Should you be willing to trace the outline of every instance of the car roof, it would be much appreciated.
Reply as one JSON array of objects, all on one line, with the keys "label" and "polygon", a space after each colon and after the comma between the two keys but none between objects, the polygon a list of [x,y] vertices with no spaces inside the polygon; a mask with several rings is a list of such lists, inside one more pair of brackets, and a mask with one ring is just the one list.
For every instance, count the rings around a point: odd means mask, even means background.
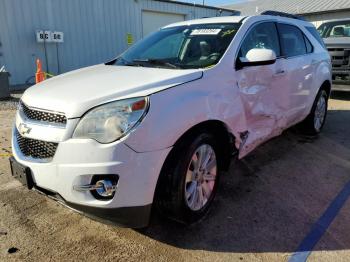
[{"label": "car roof", "polygon": [[200,24],[223,23],[239,23],[247,17],[244,16],[225,16],[221,17],[216,17],[206,18],[191,20],[184,21],[171,24],[164,27],[163,28],[173,27],[180,26],[184,26]]},{"label": "car roof", "polygon": [[314,26],[314,25],[307,21],[291,18],[279,16],[263,15],[258,15],[254,16],[226,16],[218,17],[206,18],[191,20],[184,21],[171,24],[164,27],[162,28],[167,28],[180,26],[184,26],[204,24],[226,23],[244,23],[249,20],[254,18],[262,21],[264,20],[277,19],[282,22],[283,21],[291,23],[305,26]]}]

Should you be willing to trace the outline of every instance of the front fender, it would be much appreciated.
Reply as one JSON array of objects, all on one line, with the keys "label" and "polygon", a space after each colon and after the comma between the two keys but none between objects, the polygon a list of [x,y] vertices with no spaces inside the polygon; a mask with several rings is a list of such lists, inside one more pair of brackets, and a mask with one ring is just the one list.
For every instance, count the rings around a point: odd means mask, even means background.
[{"label": "front fender", "polygon": [[149,112],[141,124],[132,132],[129,135],[125,142],[128,146],[138,152],[156,151],[173,146],[182,135],[193,126],[208,120],[218,120],[224,123],[235,137],[239,137],[239,132],[246,130],[246,125],[244,117],[242,115],[242,103],[234,87],[219,85],[213,86],[204,79],[202,79],[189,83],[170,89],[151,95]]}]

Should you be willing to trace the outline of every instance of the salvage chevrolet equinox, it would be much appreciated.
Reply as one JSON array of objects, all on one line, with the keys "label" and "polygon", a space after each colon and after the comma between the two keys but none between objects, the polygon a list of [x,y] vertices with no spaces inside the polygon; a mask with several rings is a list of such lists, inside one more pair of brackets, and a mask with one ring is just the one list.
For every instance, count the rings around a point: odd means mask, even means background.
[{"label": "salvage chevrolet equinox", "polygon": [[330,58],[319,35],[313,25],[296,17],[271,12],[263,15],[244,17],[237,16],[208,18],[171,24],[148,36],[112,61],[67,73],[42,82],[26,90],[20,101],[13,131],[12,145],[14,157],[10,159],[13,176],[29,188],[44,193],[73,209],[94,218],[110,221],[129,227],[144,227],[148,225],[152,206],[171,219],[190,225],[204,217],[212,203],[217,190],[220,177],[228,168],[233,155],[241,159],[261,144],[296,124],[307,134],[316,135],[321,131],[326,119],[328,99],[331,91],[331,65]]}]

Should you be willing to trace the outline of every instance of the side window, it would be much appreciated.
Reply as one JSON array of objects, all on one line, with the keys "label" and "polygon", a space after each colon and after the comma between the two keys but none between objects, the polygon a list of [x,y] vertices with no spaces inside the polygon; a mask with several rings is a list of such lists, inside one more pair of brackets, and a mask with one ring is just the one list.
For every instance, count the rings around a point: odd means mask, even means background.
[{"label": "side window", "polygon": [[257,25],[250,31],[246,37],[243,42],[239,53],[239,57],[246,57],[246,54],[252,49],[271,49],[275,52],[277,57],[279,57],[281,53],[280,50],[278,35],[275,23],[273,22],[266,22]]},{"label": "side window", "polygon": [[296,56],[303,55],[307,53],[306,45],[305,44],[304,35],[300,29],[294,26],[285,24],[278,24],[278,28],[280,35],[282,51],[282,55],[286,57],[291,57]]},{"label": "side window", "polygon": [[306,49],[308,54],[313,52],[313,46],[308,38],[304,35],[305,45],[306,43]]},{"label": "side window", "polygon": [[[316,39],[322,46],[326,49],[324,42],[319,33],[316,29],[315,27],[306,27],[306,28]],[[321,26],[322,28],[322,25]]]}]

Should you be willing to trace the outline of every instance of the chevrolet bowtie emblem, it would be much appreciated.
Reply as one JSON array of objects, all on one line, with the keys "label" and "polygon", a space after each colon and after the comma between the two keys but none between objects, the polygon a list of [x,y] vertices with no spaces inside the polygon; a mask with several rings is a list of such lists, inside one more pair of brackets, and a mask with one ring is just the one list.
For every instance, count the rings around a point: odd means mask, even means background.
[{"label": "chevrolet bowtie emblem", "polygon": [[21,135],[29,134],[31,132],[32,128],[31,128],[25,124],[23,123],[22,123],[18,126],[18,130]]}]

